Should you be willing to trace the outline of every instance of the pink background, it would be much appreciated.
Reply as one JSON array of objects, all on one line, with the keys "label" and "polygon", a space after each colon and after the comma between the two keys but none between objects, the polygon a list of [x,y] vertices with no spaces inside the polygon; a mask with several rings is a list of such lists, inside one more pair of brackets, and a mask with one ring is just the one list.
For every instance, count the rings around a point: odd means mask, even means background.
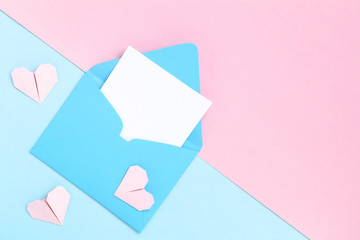
[{"label": "pink background", "polygon": [[115,1],[47,1],[43,0],[29,1],[2,0],[1,8],[7,13],[82,69],[86,70],[98,63],[120,57],[122,53],[129,44],[143,52],[187,42],[194,42],[199,47],[202,94],[215,102],[204,119],[204,146],[200,156],[235,183],[241,187],[311,239],[358,239],[360,218],[359,200],[360,196],[360,95],[360,1],[255,0],[196,1],[192,0]]}]

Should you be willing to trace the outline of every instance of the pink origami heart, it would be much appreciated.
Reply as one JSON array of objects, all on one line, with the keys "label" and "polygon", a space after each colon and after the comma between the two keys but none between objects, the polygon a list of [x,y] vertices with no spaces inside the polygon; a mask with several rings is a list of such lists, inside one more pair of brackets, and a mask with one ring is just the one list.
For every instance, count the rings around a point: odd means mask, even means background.
[{"label": "pink origami heart", "polygon": [[67,209],[70,198],[70,194],[66,191],[64,187],[58,186],[51,191],[45,199],[41,200],[37,200],[28,204],[27,206],[27,210],[32,217],[36,219],[56,224],[63,225],[63,223]]},{"label": "pink origami heart", "polygon": [[41,103],[46,97],[57,82],[58,80],[56,70],[56,68],[50,64],[41,64],[35,72],[31,72],[24,68],[15,68],[11,74],[14,86],[28,96],[39,103]]},{"label": "pink origami heart", "polygon": [[154,202],[153,195],[148,192],[144,189],[148,181],[147,175],[145,170],[138,166],[131,166],[126,173],[122,181],[116,191],[114,195],[128,204],[140,211],[146,210],[150,209]]}]

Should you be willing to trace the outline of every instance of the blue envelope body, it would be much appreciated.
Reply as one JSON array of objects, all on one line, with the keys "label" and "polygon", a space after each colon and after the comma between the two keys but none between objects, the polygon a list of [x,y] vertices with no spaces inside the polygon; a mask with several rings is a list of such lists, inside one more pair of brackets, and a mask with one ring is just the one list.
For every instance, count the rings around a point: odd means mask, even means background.
[{"label": "blue envelope body", "polygon": [[[118,61],[114,60],[97,65],[88,71],[84,75],[32,149],[31,153],[70,181],[140,233],[152,217],[200,150],[202,145],[201,124],[200,122],[181,148],[175,146],[137,139],[132,140],[128,142],[119,136],[122,129],[122,120],[100,90],[102,86]],[[192,88],[198,92],[200,91],[197,47],[192,44],[183,44],[146,53],[144,55]],[[113,195],[129,167],[134,165],[138,165],[146,170],[149,181],[145,189],[153,195],[155,203],[149,210],[139,211]]]}]

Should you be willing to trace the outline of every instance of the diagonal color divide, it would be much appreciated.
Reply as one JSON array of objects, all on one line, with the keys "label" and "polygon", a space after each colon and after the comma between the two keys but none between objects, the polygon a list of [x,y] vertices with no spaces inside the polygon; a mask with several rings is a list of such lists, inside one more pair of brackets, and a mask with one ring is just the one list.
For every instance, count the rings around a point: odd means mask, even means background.
[{"label": "diagonal color divide", "polygon": [[[298,240],[306,238],[285,222],[247,194],[202,160],[198,158],[193,162],[153,220],[150,227],[140,235],[107,211],[103,207],[31,155],[28,151],[58,110],[83,74],[77,67],[61,56],[47,45],[4,14],[0,12],[1,32],[3,36],[0,40],[1,57],[0,76],[4,81],[0,81],[0,109],[5,113],[0,120],[1,143],[3,147],[1,153],[1,168],[0,181],[8,184],[0,184],[0,190],[7,196],[1,199],[0,211],[2,215],[0,223],[3,227],[0,233],[2,239],[46,239],[49,235],[54,239],[65,239],[71,236],[80,236],[87,239],[95,239],[102,238],[109,239],[118,238],[120,232],[125,239],[169,239],[169,235],[173,240],[188,239],[190,235],[192,239],[261,239],[274,240],[287,239]],[[59,77],[65,81],[59,81],[52,98],[44,105],[38,105],[26,100],[15,90],[11,81],[10,71],[16,66],[25,66],[29,68],[33,68],[44,62],[49,62],[59,69]],[[48,187],[48,183],[61,181],[71,191],[74,207],[66,217],[66,226],[61,228],[34,220],[28,215],[23,206],[34,198],[34,191],[39,192]],[[113,194],[121,180],[121,175],[117,174],[118,183],[114,184],[109,193]],[[154,180],[149,175],[149,184]]]},{"label": "diagonal color divide", "polygon": [[202,94],[215,102],[203,122],[204,132],[204,146],[200,156],[231,180],[312,239],[357,239],[360,231],[355,223],[360,222],[360,209],[357,202],[360,196],[360,190],[357,185],[360,180],[359,148],[360,122],[359,84],[360,54],[359,1],[292,1],[243,1],[231,0],[220,3],[216,1],[178,1],[128,1],[110,4],[102,4],[97,1],[88,1],[85,12],[82,3],[75,4],[69,1],[60,1],[56,3],[24,1],[21,8],[14,1],[5,0],[2,9],[85,71],[97,63],[119,57],[129,43],[143,52],[185,42],[193,42],[199,47]]}]

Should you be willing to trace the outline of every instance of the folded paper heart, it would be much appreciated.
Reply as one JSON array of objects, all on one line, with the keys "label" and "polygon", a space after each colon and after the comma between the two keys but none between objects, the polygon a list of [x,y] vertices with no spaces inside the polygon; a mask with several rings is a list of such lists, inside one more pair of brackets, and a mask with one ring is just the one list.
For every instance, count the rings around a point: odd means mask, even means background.
[{"label": "folded paper heart", "polygon": [[122,181],[116,191],[114,195],[139,211],[148,210],[154,204],[154,200],[153,195],[148,192],[144,189],[148,181],[147,175],[145,170],[138,166],[131,166],[126,173]]},{"label": "folded paper heart", "polygon": [[36,219],[60,225],[63,225],[63,223],[67,209],[70,198],[70,195],[63,186],[58,186],[51,191],[45,199],[41,200],[37,200],[28,204],[27,206],[27,210],[32,217]]},{"label": "folded paper heart", "polygon": [[58,79],[55,67],[50,64],[41,64],[36,70],[35,72],[31,72],[24,68],[15,68],[11,74],[14,86],[28,96],[39,103],[40,103],[44,100],[56,83],[57,83]]}]

